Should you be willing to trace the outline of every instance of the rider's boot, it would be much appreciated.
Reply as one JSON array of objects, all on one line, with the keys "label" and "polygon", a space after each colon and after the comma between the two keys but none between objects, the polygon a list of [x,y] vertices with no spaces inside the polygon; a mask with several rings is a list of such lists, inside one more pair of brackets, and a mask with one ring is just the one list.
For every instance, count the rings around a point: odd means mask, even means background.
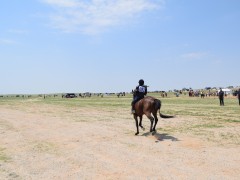
[{"label": "rider's boot", "polygon": [[134,114],[135,112],[134,105],[132,105],[131,112],[131,114]]}]

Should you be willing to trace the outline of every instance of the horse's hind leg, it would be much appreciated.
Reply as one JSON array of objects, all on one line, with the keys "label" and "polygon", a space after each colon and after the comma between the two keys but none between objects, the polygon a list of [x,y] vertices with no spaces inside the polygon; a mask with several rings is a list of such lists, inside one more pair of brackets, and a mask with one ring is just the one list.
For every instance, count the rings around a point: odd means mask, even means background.
[{"label": "horse's hind leg", "polygon": [[151,123],[150,130],[151,133],[153,130],[153,126],[154,118],[150,115],[152,114],[146,114],[146,115],[149,119]]},{"label": "horse's hind leg", "polygon": [[153,127],[153,131],[156,131],[156,129],[155,129],[158,122],[157,113],[157,112],[153,114],[155,121],[155,123]]},{"label": "horse's hind leg", "polygon": [[139,125],[142,129],[144,132],[145,129],[142,125],[142,116],[140,116],[140,120]]},{"label": "horse's hind leg", "polygon": [[136,115],[134,115],[135,122],[136,124],[137,132],[134,134],[136,135],[140,134],[139,133],[138,120]]}]

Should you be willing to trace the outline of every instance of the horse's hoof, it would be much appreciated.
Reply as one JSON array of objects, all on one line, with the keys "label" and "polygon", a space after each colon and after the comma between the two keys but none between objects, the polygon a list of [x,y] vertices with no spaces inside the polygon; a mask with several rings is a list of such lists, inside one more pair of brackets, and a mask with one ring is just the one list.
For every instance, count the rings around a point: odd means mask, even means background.
[{"label": "horse's hoof", "polygon": [[152,135],[155,135],[156,133],[156,131],[154,131],[153,130]]},{"label": "horse's hoof", "polygon": [[141,128],[144,132],[145,130],[145,129],[142,125]]},{"label": "horse's hoof", "polygon": [[138,132],[134,134],[136,135],[140,134],[138,133]]}]

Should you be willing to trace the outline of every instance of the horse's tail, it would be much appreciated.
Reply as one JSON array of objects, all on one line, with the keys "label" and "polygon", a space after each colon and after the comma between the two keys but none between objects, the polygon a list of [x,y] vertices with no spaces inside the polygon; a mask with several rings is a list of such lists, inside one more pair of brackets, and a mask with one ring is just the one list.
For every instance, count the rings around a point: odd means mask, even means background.
[{"label": "horse's tail", "polygon": [[176,116],[165,115],[160,112],[161,106],[161,101],[158,99],[153,100],[155,101],[155,107],[159,112],[160,117],[163,118],[172,118]]},{"label": "horse's tail", "polygon": [[160,117],[163,118],[174,118],[176,116],[169,115],[165,115],[160,113],[160,109],[159,111]]}]

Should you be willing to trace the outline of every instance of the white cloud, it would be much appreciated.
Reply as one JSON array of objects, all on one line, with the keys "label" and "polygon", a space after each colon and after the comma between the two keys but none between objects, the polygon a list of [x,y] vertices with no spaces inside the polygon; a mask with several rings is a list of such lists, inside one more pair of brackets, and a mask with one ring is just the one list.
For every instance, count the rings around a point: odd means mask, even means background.
[{"label": "white cloud", "polygon": [[201,52],[190,52],[192,53],[188,53],[181,55],[182,58],[190,60],[197,60],[203,58],[205,56],[206,56],[207,53]]},{"label": "white cloud", "polygon": [[44,2],[51,5],[59,7],[76,7],[82,3],[75,0],[43,0],[43,2]]},{"label": "white cloud", "polygon": [[66,32],[80,32],[88,34],[96,34],[105,31],[109,28],[129,23],[133,19],[140,16],[143,12],[147,11],[154,10],[161,8],[164,4],[164,0],[90,0],[86,1],[80,0],[41,0],[45,3],[55,8],[55,12],[50,16],[53,26]]},{"label": "white cloud", "polygon": [[9,45],[17,44],[17,42],[13,40],[7,39],[0,39],[0,44]]},{"label": "white cloud", "polygon": [[8,32],[15,34],[27,34],[28,32],[29,31],[18,29],[9,29]]}]

